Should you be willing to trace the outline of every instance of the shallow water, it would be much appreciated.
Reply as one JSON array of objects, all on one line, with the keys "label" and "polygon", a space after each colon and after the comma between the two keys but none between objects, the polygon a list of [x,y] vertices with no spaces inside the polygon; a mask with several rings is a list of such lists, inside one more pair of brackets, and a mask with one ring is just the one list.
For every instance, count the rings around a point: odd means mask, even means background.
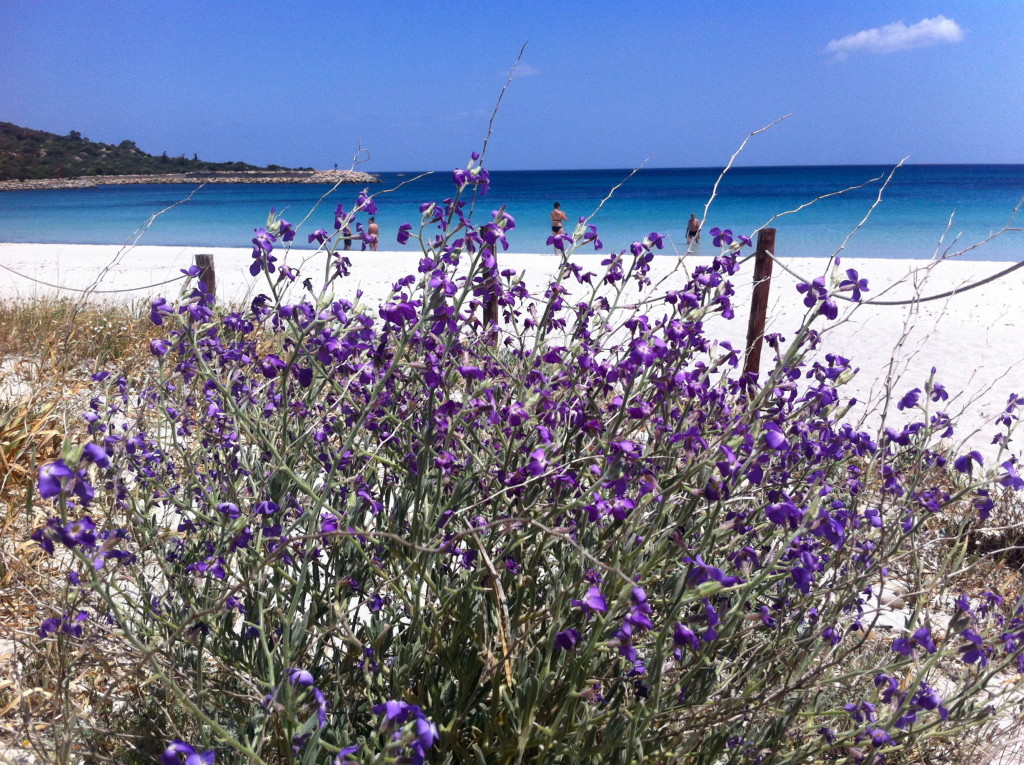
[{"label": "shallow water", "polygon": [[[593,214],[606,250],[621,249],[653,230],[666,235],[666,252],[685,250],[685,226],[691,212],[701,216],[719,173],[717,169],[645,169],[635,175],[595,214],[602,198],[629,173],[625,170],[561,171],[510,171],[493,173],[490,193],[478,199],[474,220],[483,224],[503,204],[518,224],[508,237],[512,252],[546,252],[552,202],[560,201],[572,225],[580,216]],[[973,245],[1006,225],[1014,208],[1024,196],[1024,165],[918,165],[899,168],[873,215],[849,243],[844,254],[859,257],[929,258],[936,252]],[[156,213],[189,196],[190,186],[158,184],[0,193],[0,241],[109,244],[124,244]],[[271,207],[284,211],[285,218],[299,224],[329,187],[296,184],[227,184],[202,187],[187,201],[158,216],[139,243],[202,246],[248,246],[253,229],[263,224]],[[749,234],[776,215],[796,208],[818,197],[887,175],[891,168],[879,166],[735,168],[725,176],[709,211],[705,231],[715,226]],[[823,258],[834,253],[870,210],[882,185],[875,180],[859,190],[828,198],[776,221],[778,255]],[[398,226],[407,221],[418,227],[420,202],[442,200],[455,192],[448,171],[424,177],[378,198],[381,249],[414,251],[415,241],[402,248],[395,240]],[[1024,260],[1024,232],[1010,232],[963,257],[978,260]],[[351,208],[360,187],[344,186],[331,194],[300,229],[302,237],[321,226],[332,231],[334,206],[340,202]],[[371,191],[390,189],[416,175],[389,173]],[[712,252],[711,238],[705,232],[699,251]],[[954,225],[945,234],[951,214]]]}]

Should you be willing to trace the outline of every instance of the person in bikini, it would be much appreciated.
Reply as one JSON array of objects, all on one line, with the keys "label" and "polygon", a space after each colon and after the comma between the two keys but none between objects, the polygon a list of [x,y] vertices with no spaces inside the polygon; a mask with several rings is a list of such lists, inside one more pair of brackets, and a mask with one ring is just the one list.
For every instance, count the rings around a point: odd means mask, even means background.
[{"label": "person in bikini", "polygon": [[[560,209],[560,203],[556,201],[553,205],[553,209],[550,214],[551,220],[551,224],[552,236],[559,236],[562,232],[563,224],[567,219],[566,213]],[[556,250],[562,249],[556,244]]]},{"label": "person in bikini", "polygon": [[567,216],[565,212],[560,209],[560,202],[554,202],[553,209],[550,214],[551,220],[552,234],[557,235],[561,233],[563,226],[563,222],[567,220]]},{"label": "person in bikini", "polygon": [[695,214],[691,213],[687,229],[687,241],[688,245],[693,243],[696,240],[699,244],[700,240],[700,222]]}]

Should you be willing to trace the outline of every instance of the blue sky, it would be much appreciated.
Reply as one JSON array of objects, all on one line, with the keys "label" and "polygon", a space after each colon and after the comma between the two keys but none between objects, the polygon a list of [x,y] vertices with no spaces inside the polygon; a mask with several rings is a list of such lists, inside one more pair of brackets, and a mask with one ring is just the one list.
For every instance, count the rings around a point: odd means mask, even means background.
[{"label": "blue sky", "polygon": [[248,2],[0,0],[6,35],[0,50],[0,120],[63,134],[73,129],[94,140],[116,143],[128,138],[150,153],[319,167],[347,166],[360,145],[369,151],[368,170],[448,169],[460,164],[481,144],[494,103],[522,43],[528,43],[521,71],[505,97],[487,154],[491,169],[629,168],[647,160],[651,167],[721,167],[748,133],[789,112],[794,116],[753,141],[739,163],[752,165],[893,163],[905,156],[918,163],[1024,163],[1024,2],[851,2],[755,0],[744,2],[466,2]]}]

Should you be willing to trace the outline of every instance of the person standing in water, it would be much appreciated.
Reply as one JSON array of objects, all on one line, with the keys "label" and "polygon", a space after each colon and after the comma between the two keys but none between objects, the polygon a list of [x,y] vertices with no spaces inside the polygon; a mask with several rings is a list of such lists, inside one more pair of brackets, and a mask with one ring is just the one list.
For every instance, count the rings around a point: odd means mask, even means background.
[{"label": "person standing in water", "polygon": [[695,214],[691,213],[687,229],[687,241],[688,245],[692,244],[695,240],[698,244],[700,241],[700,222]]},{"label": "person standing in water", "polygon": [[376,222],[374,217],[370,217],[367,232],[371,251],[378,251],[379,233],[379,226]]},{"label": "person standing in water", "polygon": [[550,215],[551,219],[551,229],[553,235],[558,235],[562,233],[563,224],[567,219],[566,213],[560,209],[560,203],[555,201]]},{"label": "person standing in water", "polygon": [[[553,208],[550,214],[552,237],[548,239],[550,244],[552,238],[558,237],[562,234],[563,228],[563,224],[567,219],[566,213],[560,209],[560,202],[553,202]],[[555,249],[560,251],[564,248],[560,246],[560,240],[555,239]]]}]

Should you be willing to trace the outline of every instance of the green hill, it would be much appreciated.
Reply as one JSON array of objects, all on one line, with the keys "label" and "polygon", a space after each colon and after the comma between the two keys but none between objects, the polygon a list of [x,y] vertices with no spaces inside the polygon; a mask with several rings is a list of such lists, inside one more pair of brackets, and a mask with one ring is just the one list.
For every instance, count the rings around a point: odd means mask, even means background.
[{"label": "green hill", "polygon": [[240,162],[208,162],[200,160],[194,155],[191,160],[184,156],[170,157],[165,153],[155,156],[140,150],[132,140],[126,140],[116,145],[90,141],[77,131],[71,131],[67,136],[21,127],[10,123],[0,122],[0,181],[50,178],[115,175],[185,173],[189,172],[274,171],[291,170],[277,165],[261,167]]}]

